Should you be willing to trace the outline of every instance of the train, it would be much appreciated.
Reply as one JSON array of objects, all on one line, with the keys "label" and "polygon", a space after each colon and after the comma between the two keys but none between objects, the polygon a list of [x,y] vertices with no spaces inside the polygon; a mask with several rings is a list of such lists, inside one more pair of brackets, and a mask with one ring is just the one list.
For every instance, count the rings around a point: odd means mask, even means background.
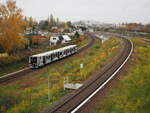
[{"label": "train", "polygon": [[76,53],[77,51],[77,45],[70,45],[68,46],[67,46],[54,50],[38,54],[30,56],[29,59],[29,64],[30,68],[39,68],[44,66],[55,61],[71,55]]}]

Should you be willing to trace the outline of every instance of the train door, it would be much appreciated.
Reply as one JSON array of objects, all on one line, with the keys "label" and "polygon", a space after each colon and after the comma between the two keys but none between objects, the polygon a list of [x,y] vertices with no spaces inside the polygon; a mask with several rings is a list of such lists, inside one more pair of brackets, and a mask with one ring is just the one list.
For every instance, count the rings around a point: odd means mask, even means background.
[{"label": "train door", "polygon": [[53,54],[51,54],[51,61],[53,61]]},{"label": "train door", "polygon": [[43,56],[43,64],[46,64],[46,58],[47,57]]},{"label": "train door", "polygon": [[60,52],[57,52],[57,56],[59,60],[60,57]]}]

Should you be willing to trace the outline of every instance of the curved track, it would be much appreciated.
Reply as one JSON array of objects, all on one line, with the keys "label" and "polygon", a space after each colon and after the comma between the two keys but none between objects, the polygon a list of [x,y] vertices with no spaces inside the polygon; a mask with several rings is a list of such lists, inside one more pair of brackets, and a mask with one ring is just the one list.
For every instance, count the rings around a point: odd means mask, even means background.
[{"label": "curved track", "polygon": [[[0,84],[7,83],[22,76],[24,76],[34,71],[40,70],[42,68],[38,69],[33,69],[26,67],[28,68],[25,68],[16,72],[11,73],[3,76],[1,77],[0,78]],[[91,46],[94,42],[94,38],[91,37],[94,37],[90,34],[86,34],[88,35],[89,38],[90,36],[89,40],[88,44],[87,44],[84,46],[78,49],[77,53],[73,55],[75,55],[78,54]],[[66,57],[62,59],[49,64],[46,66],[50,65],[54,63],[61,62],[62,60],[68,58]],[[73,56],[72,54],[71,56]]]},{"label": "curved track", "polygon": [[114,57],[112,61],[108,64],[101,70],[99,72],[95,73],[95,76],[94,76],[85,82],[83,86],[79,89],[71,93],[68,97],[64,98],[59,102],[57,103],[53,106],[43,111],[42,113],[75,113],[84,103],[88,101],[89,97],[91,97],[91,95],[95,95],[92,93],[95,93],[99,88],[99,90],[108,82],[112,79],[115,75],[123,66],[129,58],[132,52],[133,48],[133,44],[128,40],[124,38],[122,38],[123,42],[123,46],[118,55]]}]

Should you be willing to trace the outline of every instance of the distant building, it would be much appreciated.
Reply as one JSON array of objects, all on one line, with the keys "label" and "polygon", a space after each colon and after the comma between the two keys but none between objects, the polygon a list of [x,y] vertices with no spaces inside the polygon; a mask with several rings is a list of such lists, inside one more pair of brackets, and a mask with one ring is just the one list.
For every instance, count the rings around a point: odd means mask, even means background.
[{"label": "distant building", "polygon": [[71,39],[68,35],[57,35],[59,36],[54,36],[50,37],[50,38],[49,42],[50,41],[49,45],[55,45],[60,44],[67,43],[72,40]]},{"label": "distant building", "polygon": [[90,28],[89,27],[89,32],[94,32],[94,29]]},{"label": "distant building", "polygon": [[98,37],[102,40],[102,44],[103,43],[110,38],[107,37],[102,35]]}]

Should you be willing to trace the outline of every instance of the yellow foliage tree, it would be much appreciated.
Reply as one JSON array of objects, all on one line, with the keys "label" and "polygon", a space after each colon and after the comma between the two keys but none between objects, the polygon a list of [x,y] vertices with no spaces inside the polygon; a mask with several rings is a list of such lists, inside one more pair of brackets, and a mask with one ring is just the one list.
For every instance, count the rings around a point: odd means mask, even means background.
[{"label": "yellow foliage tree", "polygon": [[86,38],[85,37],[84,35],[80,35],[79,40],[82,41]]},{"label": "yellow foliage tree", "polygon": [[16,6],[16,2],[15,2],[12,0],[7,0],[6,4],[0,4],[0,45],[5,51],[9,53],[19,48],[24,48],[27,42],[23,36],[22,37],[21,33],[25,24],[24,20],[23,22],[22,10]]}]

